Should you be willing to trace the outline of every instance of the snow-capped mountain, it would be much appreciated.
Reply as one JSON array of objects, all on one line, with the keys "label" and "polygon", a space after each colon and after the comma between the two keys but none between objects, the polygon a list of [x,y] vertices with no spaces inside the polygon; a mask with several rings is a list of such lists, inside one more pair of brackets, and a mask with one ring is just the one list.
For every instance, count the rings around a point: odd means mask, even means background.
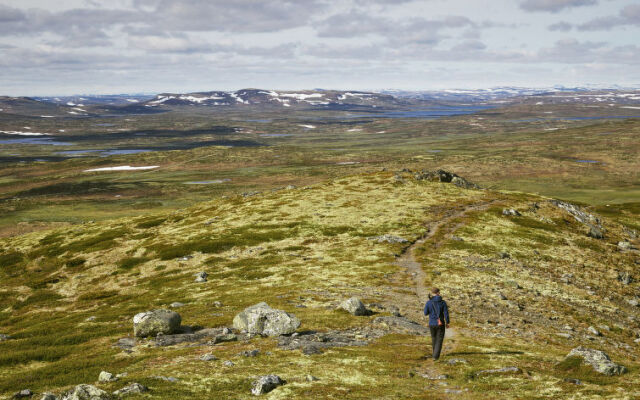
[{"label": "snow-capped mountain", "polygon": [[140,104],[146,107],[187,106],[214,106],[218,107],[233,106],[245,106],[254,105],[280,107],[323,107],[328,108],[344,106],[366,106],[373,107],[408,104],[407,100],[397,98],[392,95],[368,92],[319,90],[289,91],[279,91],[255,89],[245,89],[231,92],[221,91],[190,93],[185,94],[165,93],[157,95],[155,98]]}]

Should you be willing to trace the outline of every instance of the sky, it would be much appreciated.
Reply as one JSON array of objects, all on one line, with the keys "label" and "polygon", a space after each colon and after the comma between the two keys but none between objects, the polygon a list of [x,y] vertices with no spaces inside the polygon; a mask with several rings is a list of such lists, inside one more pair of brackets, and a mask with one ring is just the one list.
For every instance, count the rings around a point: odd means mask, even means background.
[{"label": "sky", "polygon": [[107,0],[0,0],[0,95],[15,96],[128,93],[186,92],[254,88],[289,90],[320,88],[349,90],[483,88],[499,86],[545,87],[556,85],[636,86],[640,81],[640,0]]}]

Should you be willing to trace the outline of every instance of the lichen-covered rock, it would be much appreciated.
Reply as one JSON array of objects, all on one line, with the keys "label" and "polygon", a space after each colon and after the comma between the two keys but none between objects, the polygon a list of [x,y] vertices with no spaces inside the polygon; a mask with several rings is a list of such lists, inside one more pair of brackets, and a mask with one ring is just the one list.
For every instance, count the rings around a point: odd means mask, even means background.
[{"label": "lichen-covered rock", "polygon": [[10,339],[11,337],[9,335],[5,334],[0,334],[0,342],[2,342]]},{"label": "lichen-covered rock", "polygon": [[518,211],[514,209],[503,209],[502,214],[502,215],[507,216],[521,216],[521,213]]},{"label": "lichen-covered rock", "polygon": [[111,373],[104,371],[103,371],[99,374],[98,381],[101,382],[114,382],[118,380],[118,378],[116,377]]},{"label": "lichen-covered rock", "polygon": [[301,324],[298,318],[294,315],[281,310],[274,309],[262,302],[249,307],[235,316],[233,321],[233,325],[235,329],[246,332],[250,334],[257,334],[267,336],[277,336],[290,334],[294,332]]},{"label": "lichen-covered rock", "polygon": [[375,241],[379,243],[384,243],[384,242],[392,244],[401,243],[408,243],[408,240],[405,239],[401,237],[388,234],[367,238],[371,240]]},{"label": "lichen-covered rock", "polygon": [[138,383],[133,383],[121,389],[117,390],[113,392],[113,395],[118,396],[126,396],[124,395],[143,393],[148,391],[147,387]]},{"label": "lichen-covered rock", "polygon": [[179,329],[181,322],[181,318],[179,314],[173,311],[160,309],[136,314],[133,319],[135,336],[140,337],[155,336],[160,333],[165,334],[170,334],[174,333]]},{"label": "lichen-covered rock", "polygon": [[253,383],[251,391],[252,395],[258,396],[270,392],[277,387],[286,384],[279,376],[275,375],[268,375],[266,376],[261,376]]},{"label": "lichen-covered rock", "polygon": [[58,400],[58,398],[55,394],[51,393],[43,393],[42,398],[41,396],[40,400]]},{"label": "lichen-covered rock", "polygon": [[24,389],[18,392],[13,395],[13,399],[19,399],[31,397],[33,396],[33,392],[29,389]]},{"label": "lichen-covered rock", "polygon": [[353,315],[358,316],[368,315],[368,310],[359,298],[355,297],[351,297],[340,304],[339,308],[343,309]]},{"label": "lichen-covered rock", "polygon": [[572,350],[566,357],[577,357],[582,358],[585,363],[591,365],[596,372],[607,375],[620,375],[626,372],[626,368],[611,361],[608,355],[602,351],[588,348],[580,346]]},{"label": "lichen-covered rock", "polygon": [[203,282],[207,282],[207,278],[208,276],[207,272],[204,272],[204,271],[197,274],[196,273],[196,277],[195,282],[201,283]]},{"label": "lichen-covered rock", "polygon": [[67,392],[62,396],[62,400],[108,400],[112,397],[108,393],[94,386],[86,384],[81,384],[76,386],[72,389]]}]

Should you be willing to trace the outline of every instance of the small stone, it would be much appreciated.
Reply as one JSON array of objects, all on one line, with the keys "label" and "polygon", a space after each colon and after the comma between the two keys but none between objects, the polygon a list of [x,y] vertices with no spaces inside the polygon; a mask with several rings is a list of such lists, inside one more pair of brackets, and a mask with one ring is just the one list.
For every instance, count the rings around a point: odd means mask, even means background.
[{"label": "small stone", "polygon": [[91,316],[85,319],[86,322],[91,322],[96,320],[98,318],[95,316]]},{"label": "small stone", "polygon": [[268,393],[275,389],[277,387],[286,384],[279,376],[275,375],[260,376],[252,385],[251,393],[256,396]]},{"label": "small stone", "polygon": [[33,392],[29,389],[24,389],[14,394],[13,397],[14,399],[18,399],[25,398],[33,396]]},{"label": "small stone", "polygon": [[106,392],[92,385],[85,384],[81,384],[76,386],[72,389],[68,391],[62,396],[62,400],[109,400],[111,396]]},{"label": "small stone", "polygon": [[503,209],[502,214],[502,215],[507,216],[521,216],[521,213],[516,210],[511,208],[512,209]]},{"label": "small stone", "polygon": [[619,241],[617,245],[620,250],[622,251],[626,251],[632,249],[632,246],[630,242],[626,241]]},{"label": "small stone", "polygon": [[460,364],[466,364],[468,363],[467,360],[461,359],[451,359],[447,361],[447,364],[453,365]]},{"label": "small stone", "polygon": [[356,297],[351,298],[346,300],[340,304],[339,308],[343,309],[353,315],[358,316],[363,316],[369,314],[369,312],[364,305],[360,299]]},{"label": "small stone", "polygon": [[133,383],[121,389],[115,391],[112,393],[116,396],[126,396],[124,395],[143,393],[148,391],[147,387],[138,383]]},{"label": "small stone", "polygon": [[98,381],[101,382],[114,382],[118,380],[118,378],[116,377],[111,373],[104,371],[103,371],[99,374]]},{"label": "small stone", "polygon": [[42,398],[41,396],[40,400],[58,400],[58,398],[55,394],[51,393],[43,393]]},{"label": "small stone", "polygon": [[120,379],[123,378],[127,377],[128,375],[127,371],[122,373],[116,374],[116,378]]},{"label": "small stone", "polygon": [[247,357],[255,357],[259,355],[260,353],[261,352],[257,349],[253,349],[255,350],[244,351],[240,353],[242,356]]},{"label": "small stone", "polygon": [[636,307],[640,306],[640,301],[636,298],[632,298],[634,299],[628,299],[627,302],[630,305],[634,307]]},{"label": "small stone", "polygon": [[590,229],[588,233],[588,236],[596,239],[602,239],[604,238],[604,234],[603,234],[601,229],[595,226],[590,226]]},{"label": "small stone", "polygon": [[507,300],[507,298],[503,293],[499,293],[498,295],[501,300]]},{"label": "small stone", "polygon": [[218,308],[222,307],[222,303],[219,301],[214,301],[213,303],[214,307]]},{"label": "small stone", "polygon": [[228,360],[227,360],[223,362],[223,365],[227,367],[233,367],[235,365],[232,361]]},{"label": "small stone", "polygon": [[177,308],[182,307],[186,304],[179,302],[174,302],[170,304],[171,309],[172,308]]},{"label": "small stone", "polygon": [[203,282],[207,282],[208,273],[203,271],[197,274],[196,273],[196,277],[195,282],[199,282],[199,283]]},{"label": "small stone", "polygon": [[218,359],[217,357],[209,353],[201,356],[198,358],[202,361],[213,361]]},{"label": "small stone", "polygon": [[312,375],[306,375],[306,377],[305,378],[307,382],[310,382],[319,381],[319,378],[316,377]]},{"label": "small stone", "polygon": [[556,333],[557,336],[562,337],[567,339],[571,339],[572,337],[572,335],[568,333],[560,332],[562,333]]},{"label": "small stone", "polygon": [[593,326],[589,326],[588,328],[588,332],[595,336],[601,336],[602,334],[595,328]]},{"label": "small stone", "polygon": [[625,285],[627,285],[631,284],[634,280],[631,274],[627,271],[623,271],[618,273],[618,280]]},{"label": "small stone", "polygon": [[500,252],[499,255],[500,258],[504,259],[508,259],[512,256],[507,252]]},{"label": "small stone", "polygon": [[227,335],[231,334],[232,333],[231,329],[227,328],[229,327],[224,327],[222,330],[222,334]]},{"label": "small stone", "polygon": [[174,383],[179,381],[179,379],[174,377],[158,376],[154,376],[155,379],[157,379],[165,381]]},{"label": "small stone", "polygon": [[6,334],[0,334],[0,342],[1,342],[11,339],[11,336],[10,336]]},{"label": "small stone", "polygon": [[564,381],[565,382],[577,385],[582,385],[582,383],[579,379],[573,378],[565,378]]}]

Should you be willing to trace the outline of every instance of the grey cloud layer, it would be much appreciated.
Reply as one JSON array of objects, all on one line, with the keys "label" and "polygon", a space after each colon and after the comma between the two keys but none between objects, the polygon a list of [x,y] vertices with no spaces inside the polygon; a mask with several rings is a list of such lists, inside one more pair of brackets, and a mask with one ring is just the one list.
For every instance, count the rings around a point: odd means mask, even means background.
[{"label": "grey cloud layer", "polygon": [[[480,64],[511,65],[547,64],[571,66],[593,64],[631,66],[640,62],[640,49],[635,45],[618,43],[610,37],[596,40],[591,32],[619,29],[635,29],[640,26],[640,4],[617,0],[494,0],[505,15],[473,13],[478,0],[454,0],[469,3],[469,11],[464,7],[450,7],[445,0],[122,0],[105,7],[106,2],[87,0],[86,7],[56,11],[44,0],[41,7],[20,7],[17,0],[0,0],[14,6],[0,5],[0,84],[21,79],[31,73],[44,79],[51,74],[65,76],[83,71],[110,76],[145,75],[145,71],[160,71],[168,76],[183,76],[194,70],[193,79],[209,70],[235,77],[247,74],[307,76],[318,74],[326,75],[333,71],[363,71],[390,74],[436,62],[477,70]],[[604,5],[617,3],[609,16],[596,17],[597,12],[585,12]],[[585,14],[579,19],[571,19],[578,9]],[[547,36],[538,41],[536,30]]]}]

